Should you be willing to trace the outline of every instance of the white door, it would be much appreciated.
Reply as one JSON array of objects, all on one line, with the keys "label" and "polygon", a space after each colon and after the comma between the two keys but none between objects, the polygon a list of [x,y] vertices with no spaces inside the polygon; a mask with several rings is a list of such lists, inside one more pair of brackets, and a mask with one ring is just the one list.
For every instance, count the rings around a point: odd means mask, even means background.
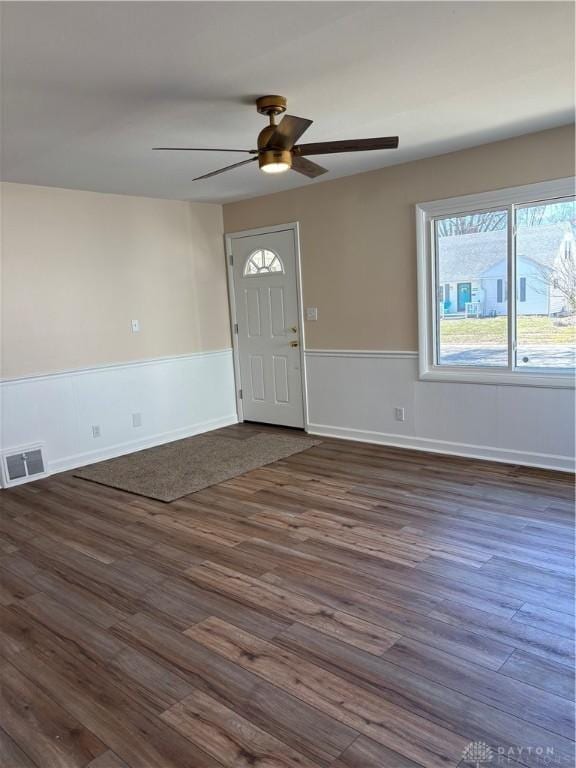
[{"label": "white door", "polygon": [[302,339],[299,319],[296,248],[294,228],[255,235],[237,236],[231,237],[233,284],[236,312],[238,357],[242,394],[243,416],[245,420],[302,428],[304,424],[300,344]]}]

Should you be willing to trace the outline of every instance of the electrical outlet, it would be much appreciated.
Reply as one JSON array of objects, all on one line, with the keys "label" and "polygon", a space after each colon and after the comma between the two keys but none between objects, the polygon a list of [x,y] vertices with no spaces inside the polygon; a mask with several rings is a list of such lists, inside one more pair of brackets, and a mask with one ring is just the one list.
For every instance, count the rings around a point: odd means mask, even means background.
[{"label": "electrical outlet", "polygon": [[134,428],[141,427],[142,425],[142,417],[141,413],[133,413],[132,416],[132,425]]},{"label": "electrical outlet", "polygon": [[400,422],[404,422],[405,420],[405,408],[401,407],[397,407],[394,409],[395,419]]},{"label": "electrical outlet", "polygon": [[99,425],[93,425],[92,428],[92,434],[93,438],[97,438],[101,437],[101,429]]}]

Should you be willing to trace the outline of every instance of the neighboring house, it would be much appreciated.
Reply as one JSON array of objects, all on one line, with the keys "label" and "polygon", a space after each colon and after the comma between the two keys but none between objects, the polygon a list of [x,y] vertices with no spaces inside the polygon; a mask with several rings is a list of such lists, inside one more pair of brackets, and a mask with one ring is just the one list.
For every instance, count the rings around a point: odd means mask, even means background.
[{"label": "neighboring house", "polygon": [[[439,295],[441,310],[444,316],[464,315],[493,316],[506,314],[507,280],[507,230],[492,231],[442,237],[438,239]],[[527,315],[559,315],[570,311],[568,300],[555,284],[555,275],[559,273],[559,266],[562,259],[576,260],[576,242],[572,228],[564,223],[523,229],[519,230],[516,240],[517,255],[516,264],[518,287],[517,313]]]}]

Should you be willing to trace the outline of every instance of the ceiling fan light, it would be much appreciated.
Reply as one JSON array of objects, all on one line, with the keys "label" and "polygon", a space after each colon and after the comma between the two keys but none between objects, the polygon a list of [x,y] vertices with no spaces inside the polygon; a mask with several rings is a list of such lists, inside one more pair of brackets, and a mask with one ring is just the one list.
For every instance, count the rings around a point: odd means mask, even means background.
[{"label": "ceiling fan light", "polygon": [[280,162],[278,163],[270,163],[262,166],[262,170],[266,173],[271,174],[275,174],[284,172],[290,169],[290,166],[286,163]]},{"label": "ceiling fan light", "polygon": [[261,151],[259,155],[259,166],[263,172],[272,174],[285,172],[291,168],[292,164],[292,153],[288,150],[271,149],[267,150]]}]

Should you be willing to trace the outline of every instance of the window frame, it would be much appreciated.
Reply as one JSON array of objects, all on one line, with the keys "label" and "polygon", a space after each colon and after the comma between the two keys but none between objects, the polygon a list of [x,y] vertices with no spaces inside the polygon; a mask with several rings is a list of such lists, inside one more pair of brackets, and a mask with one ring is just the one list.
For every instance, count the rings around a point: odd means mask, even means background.
[{"label": "window frame", "polygon": [[[575,388],[575,369],[517,367],[514,360],[516,347],[516,265],[514,221],[514,207],[574,196],[576,192],[576,177],[567,177],[561,179],[416,204],[416,221],[418,272],[419,366],[419,376],[420,380],[484,384],[493,384],[569,388]],[[504,295],[508,308],[508,366],[496,368],[476,366],[449,366],[436,364],[438,336],[436,304],[436,287],[437,261],[434,223],[436,219],[494,209],[501,210],[505,208],[508,212],[508,261]]]}]

